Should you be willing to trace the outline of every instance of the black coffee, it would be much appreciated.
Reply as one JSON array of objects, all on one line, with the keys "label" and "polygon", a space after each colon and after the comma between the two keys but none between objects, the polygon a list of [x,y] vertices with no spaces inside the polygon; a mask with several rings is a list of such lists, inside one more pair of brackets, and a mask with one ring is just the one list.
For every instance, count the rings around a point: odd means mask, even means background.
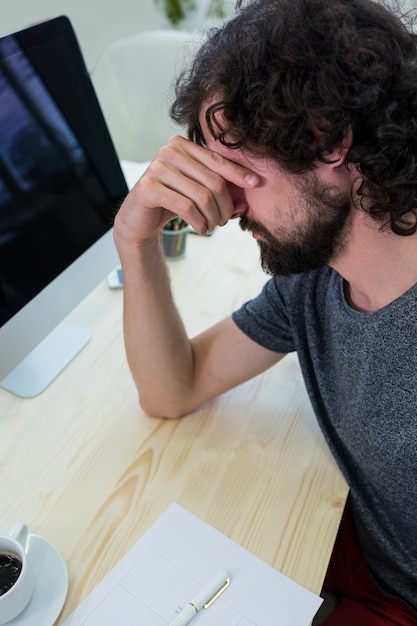
[{"label": "black coffee", "polygon": [[16,582],[20,574],[22,567],[22,563],[19,557],[12,553],[0,552],[0,596],[6,593]]}]

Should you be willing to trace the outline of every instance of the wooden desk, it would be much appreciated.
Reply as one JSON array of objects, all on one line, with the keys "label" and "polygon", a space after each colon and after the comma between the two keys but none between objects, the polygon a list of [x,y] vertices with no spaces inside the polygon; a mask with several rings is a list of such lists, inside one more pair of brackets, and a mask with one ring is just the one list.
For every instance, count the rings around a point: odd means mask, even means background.
[{"label": "wooden desk", "polygon": [[[68,565],[70,581],[68,597],[58,624],[69,614],[174,500],[291,578],[319,594],[348,490],[321,436],[304,389],[296,358],[290,355],[271,370],[223,396],[189,416],[175,421],[151,418],[141,412],[125,358],[122,334],[122,292],[110,290],[104,282],[69,316],[93,331],[92,341],[42,395],[28,401],[0,390],[0,528],[6,528],[16,518],[27,522],[31,531],[46,537],[60,549]],[[234,223],[216,231],[211,237],[188,236],[186,259],[170,262],[174,293],[189,330],[192,335],[225,315],[257,293],[266,279],[259,268],[257,244]]]}]

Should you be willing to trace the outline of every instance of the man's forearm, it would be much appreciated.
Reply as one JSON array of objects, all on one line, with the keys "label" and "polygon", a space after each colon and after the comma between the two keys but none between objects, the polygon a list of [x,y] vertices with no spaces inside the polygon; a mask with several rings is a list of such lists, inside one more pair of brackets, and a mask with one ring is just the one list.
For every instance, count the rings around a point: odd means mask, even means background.
[{"label": "man's forearm", "polygon": [[156,239],[141,247],[131,245],[127,247],[119,246],[124,278],[124,332],[126,351],[130,369],[138,390],[141,405],[149,414],[169,417],[176,417],[188,411],[187,392],[191,387],[193,368],[193,359],[191,346],[172,297],[169,276],[159,241]]}]

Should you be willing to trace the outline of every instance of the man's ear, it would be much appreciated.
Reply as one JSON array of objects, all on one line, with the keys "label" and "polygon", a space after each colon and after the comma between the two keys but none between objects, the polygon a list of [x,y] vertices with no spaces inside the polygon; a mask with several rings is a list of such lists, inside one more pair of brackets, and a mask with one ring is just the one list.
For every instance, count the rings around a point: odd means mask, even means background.
[{"label": "man's ear", "polygon": [[341,165],[345,162],[346,156],[352,144],[353,136],[352,130],[350,128],[341,143],[336,146],[331,152],[324,155],[326,162],[333,168],[339,167]]}]

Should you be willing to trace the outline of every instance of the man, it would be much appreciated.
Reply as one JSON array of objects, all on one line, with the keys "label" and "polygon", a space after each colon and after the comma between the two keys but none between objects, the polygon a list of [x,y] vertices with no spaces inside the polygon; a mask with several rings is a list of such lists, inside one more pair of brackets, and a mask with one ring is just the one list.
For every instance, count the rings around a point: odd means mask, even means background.
[{"label": "man", "polygon": [[[417,78],[416,37],[389,10],[371,0],[257,0],[238,9],[236,16],[211,36],[199,52],[190,71],[179,80],[171,115],[189,128],[189,140],[175,136],[162,149],[125,200],[115,220],[115,238],[124,272],[124,322],[127,357],[143,408],[155,416],[178,417],[272,366],[288,352],[297,351],[312,404],[326,439],[350,487],[350,498],[325,584],[337,595],[337,607],[325,623],[329,625],[417,625]],[[164,224],[176,214],[203,234],[236,218],[258,240],[263,268],[273,276],[257,299],[190,341],[170,295],[169,279],[158,239]]]}]

